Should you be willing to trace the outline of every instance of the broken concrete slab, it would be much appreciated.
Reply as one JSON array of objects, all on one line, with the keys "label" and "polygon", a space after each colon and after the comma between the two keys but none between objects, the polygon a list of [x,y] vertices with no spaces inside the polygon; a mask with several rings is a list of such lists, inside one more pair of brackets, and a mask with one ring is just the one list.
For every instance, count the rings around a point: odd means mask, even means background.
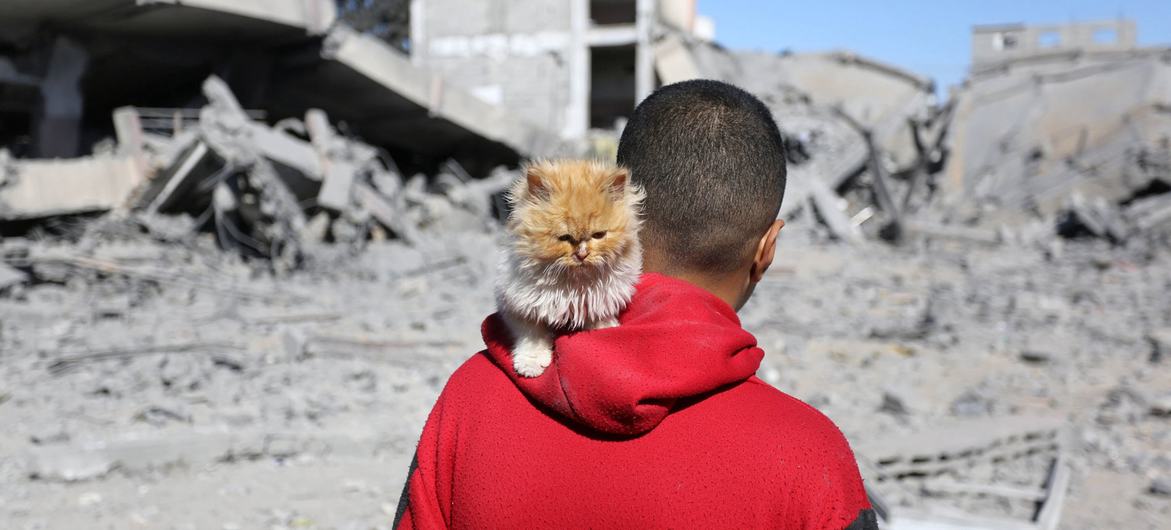
[{"label": "broken concrete slab", "polygon": [[1148,487],[1148,492],[1152,495],[1166,497],[1171,497],[1171,478],[1167,477],[1160,477],[1152,480]]},{"label": "broken concrete slab", "polygon": [[329,164],[319,192],[317,196],[317,205],[335,211],[342,211],[352,204],[352,191],[359,169],[354,163],[344,160],[331,160]]},{"label": "broken concrete slab", "polygon": [[844,204],[845,200],[833,193],[827,185],[820,179],[812,179],[805,182],[808,190],[808,195],[818,214],[835,238],[848,242],[859,242],[862,238],[861,234],[856,225],[852,223],[850,217],[846,214]]},{"label": "broken concrete slab", "polygon": [[27,274],[21,271],[0,262],[0,290],[19,284],[26,282],[28,278]]},{"label": "broken concrete slab", "polygon": [[[135,201],[145,212],[162,212],[173,211],[192,195],[208,194],[226,174],[231,169],[227,162],[202,141],[195,141],[185,150],[177,155],[173,163],[152,180],[149,185]],[[193,204],[197,209],[201,204]]]},{"label": "broken concrete slab", "polygon": [[153,36],[173,34],[219,40],[227,37],[282,40],[298,35],[319,35],[329,28],[337,18],[336,4],[328,0],[110,0],[79,9],[75,2],[68,0],[42,0],[35,2],[6,2],[0,5],[0,19],[24,23],[51,24],[66,24],[90,31],[102,30],[114,32]]},{"label": "broken concrete slab", "polygon": [[1157,397],[1150,400],[1150,412],[1153,416],[1162,417],[1167,417],[1171,416],[1171,392]]},{"label": "broken concrete slab", "polygon": [[134,190],[146,180],[133,156],[103,155],[73,159],[47,160],[26,160],[0,159],[1,170],[6,176],[0,186],[0,220],[33,219],[57,215],[104,211],[123,206]]},{"label": "broken concrete slab", "polygon": [[[1069,484],[1069,469],[1062,443],[1061,421],[1055,418],[1002,417],[956,421],[921,429],[916,434],[867,440],[856,448],[866,482],[868,495],[880,509],[880,518],[893,528],[990,528],[1055,529],[1060,519]],[[1016,509],[990,512],[975,500],[995,496],[1000,507],[1012,506]]]},{"label": "broken concrete slab", "polygon": [[485,102],[428,70],[412,63],[408,57],[376,37],[362,34],[342,25],[334,25],[322,45],[320,62],[315,68],[289,72],[288,85],[297,87],[296,91],[275,91],[270,103],[280,108],[321,108],[335,119],[346,121],[368,141],[430,155],[462,153],[468,147],[476,148],[491,165],[516,163],[519,154],[530,156],[549,156],[564,150],[558,136],[526,122],[502,108]]},{"label": "broken concrete slab", "polygon": [[1137,200],[1126,208],[1123,215],[1137,232],[1144,233],[1171,224],[1171,193],[1165,193],[1160,195]]}]

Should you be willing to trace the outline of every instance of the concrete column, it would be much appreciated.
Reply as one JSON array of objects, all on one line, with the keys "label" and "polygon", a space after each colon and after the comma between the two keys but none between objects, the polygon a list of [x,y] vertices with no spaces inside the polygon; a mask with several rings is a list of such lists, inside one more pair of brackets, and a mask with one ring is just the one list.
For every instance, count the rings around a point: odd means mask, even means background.
[{"label": "concrete column", "polygon": [[426,61],[426,49],[427,43],[425,29],[425,19],[426,13],[424,0],[410,0],[409,8],[410,14],[410,55],[412,64],[418,66],[422,64]]},{"label": "concrete column", "polygon": [[65,37],[58,37],[54,43],[47,71],[41,84],[42,108],[36,124],[36,155],[43,158],[65,158],[78,156],[80,152],[80,130],[83,105],[83,99],[80,82],[86,68],[88,57],[84,49]]},{"label": "concrete column", "polygon": [[587,36],[589,25],[589,0],[569,0],[571,4],[570,16],[571,20],[570,38],[567,51],[570,82],[568,101],[562,136],[567,139],[584,139],[589,123],[590,57]]},{"label": "concrete column", "polygon": [[639,103],[654,90],[654,58],[652,36],[656,16],[655,7],[655,0],[637,0],[636,7],[636,28],[637,34],[635,76],[635,105]]}]

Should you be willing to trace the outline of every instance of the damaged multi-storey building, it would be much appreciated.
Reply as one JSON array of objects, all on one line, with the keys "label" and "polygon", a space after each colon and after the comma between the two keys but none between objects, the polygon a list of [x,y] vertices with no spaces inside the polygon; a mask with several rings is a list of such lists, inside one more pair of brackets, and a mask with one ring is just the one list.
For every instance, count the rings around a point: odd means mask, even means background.
[{"label": "damaged multi-storey building", "polygon": [[498,144],[494,158],[508,160],[504,153],[539,151],[537,130],[446,84],[390,45],[356,32],[338,20],[335,4],[330,0],[241,2],[217,0],[171,1],[122,0],[90,3],[83,7],[64,1],[4,3],[0,8],[1,73],[5,97],[3,143],[18,156],[50,158],[84,155],[89,146],[111,132],[110,115],[115,108],[128,105],[158,109],[190,109],[202,102],[198,86],[210,73],[225,79],[245,108],[262,110],[267,121],[302,115],[306,108],[322,108],[369,142],[415,156],[451,156]]},{"label": "damaged multi-storey building", "polygon": [[[969,79],[953,94],[954,116],[948,129],[948,162],[938,180],[942,207],[953,221],[1017,227],[1039,221],[1049,223],[1063,211],[1070,211],[1082,226],[1098,236],[1121,240],[1133,230],[1150,229],[1171,219],[1171,201],[1160,205],[1139,200],[1167,192],[1171,170],[1171,47],[1139,47],[1136,43],[1136,27],[1133,21],[1120,20],[1044,26],[1004,25],[974,27],[972,34],[972,64]],[[1123,202],[1130,213],[1114,211]]]},{"label": "damaged multi-storey building", "polygon": [[472,3],[460,0],[418,1],[411,2],[412,60],[425,64],[487,101],[498,103],[550,131],[557,131],[564,139],[581,140],[590,128],[609,129],[631,112],[636,104],[662,82],[656,74],[656,44],[667,33],[680,32],[706,41],[714,38],[714,22],[697,14],[694,0],[573,0],[565,2],[496,0]]},{"label": "damaged multi-storey building", "polygon": [[[354,30],[339,19],[334,1],[275,0],[246,2],[211,0],[168,2],[125,0],[76,5],[65,1],[7,3],[0,6],[0,146],[0,220],[34,221],[55,215],[125,209],[192,214],[201,226],[235,237],[221,237],[225,246],[250,248],[267,257],[271,248],[298,248],[300,240],[337,240],[383,233],[408,239],[413,231],[406,217],[425,225],[436,209],[483,209],[482,200],[446,198],[452,185],[405,181],[417,173],[448,175],[461,187],[501,166],[514,168],[522,158],[563,152],[562,140],[542,128],[443,79],[389,43]],[[478,195],[462,188],[454,196]],[[215,224],[235,219],[237,226]]]}]

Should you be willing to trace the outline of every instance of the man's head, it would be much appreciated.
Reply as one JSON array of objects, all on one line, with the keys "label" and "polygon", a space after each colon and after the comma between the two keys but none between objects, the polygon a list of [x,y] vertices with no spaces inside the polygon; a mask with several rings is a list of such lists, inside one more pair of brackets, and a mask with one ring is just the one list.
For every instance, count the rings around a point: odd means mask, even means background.
[{"label": "man's head", "polygon": [[645,269],[687,279],[712,291],[738,308],[746,301],[753,288],[773,260],[776,236],[783,223],[776,219],[786,183],[786,165],[782,137],[769,110],[754,96],[734,86],[717,81],[695,80],[664,86],[644,100],[635,110],[621,137],[617,157],[646,192],[642,238],[645,249]]}]

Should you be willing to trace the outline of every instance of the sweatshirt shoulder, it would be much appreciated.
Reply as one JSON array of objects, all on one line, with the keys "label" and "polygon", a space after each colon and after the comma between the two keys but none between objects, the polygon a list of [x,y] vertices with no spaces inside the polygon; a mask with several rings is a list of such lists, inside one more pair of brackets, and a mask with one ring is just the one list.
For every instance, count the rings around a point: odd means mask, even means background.
[{"label": "sweatshirt shoulder", "polygon": [[751,377],[736,389],[742,392],[743,403],[758,403],[754,419],[764,425],[756,441],[763,447],[768,447],[768,457],[759,466],[767,473],[778,473],[784,476],[790,492],[802,500],[795,505],[805,506],[803,517],[810,521],[817,521],[816,528],[844,528],[859,516],[859,512],[870,507],[863,485],[856,458],[845,436],[831,419],[811,406],[777,389],[755,377]]},{"label": "sweatshirt shoulder", "polygon": [[853,453],[843,433],[833,421],[815,408],[794,397],[779,390],[754,376],[745,381],[738,389],[743,393],[743,398],[755,404],[752,408],[764,418],[758,418],[771,428],[774,434],[805,447],[816,448],[854,462]]},{"label": "sweatshirt shoulder", "polygon": [[508,377],[492,361],[482,350],[473,355],[452,373],[442,391],[439,400],[448,406],[456,404],[472,405],[482,403],[486,397],[497,394],[501,390],[515,389]]}]

